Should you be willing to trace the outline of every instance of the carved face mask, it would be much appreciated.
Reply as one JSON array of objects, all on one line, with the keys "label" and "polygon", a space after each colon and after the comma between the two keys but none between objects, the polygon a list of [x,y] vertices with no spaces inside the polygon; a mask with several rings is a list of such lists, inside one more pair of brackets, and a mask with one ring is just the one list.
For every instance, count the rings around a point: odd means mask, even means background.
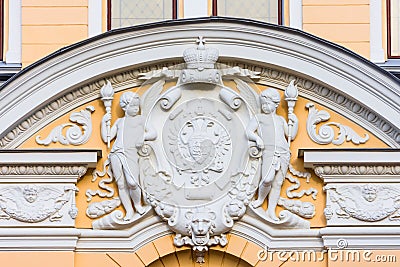
[{"label": "carved face mask", "polygon": [[27,202],[32,203],[36,201],[37,197],[37,191],[33,190],[31,190],[27,189],[29,190],[24,190],[23,194],[25,199],[26,199]]},{"label": "carved face mask", "polygon": [[376,199],[377,195],[375,191],[371,190],[365,190],[367,191],[363,192],[363,196],[368,202],[372,202]]}]

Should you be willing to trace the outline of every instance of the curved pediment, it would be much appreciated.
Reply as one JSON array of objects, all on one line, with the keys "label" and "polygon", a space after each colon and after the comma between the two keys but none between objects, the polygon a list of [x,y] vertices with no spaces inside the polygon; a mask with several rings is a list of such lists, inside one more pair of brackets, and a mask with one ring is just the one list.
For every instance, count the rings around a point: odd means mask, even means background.
[{"label": "curved pediment", "polygon": [[343,48],[300,31],[279,26],[244,20],[221,18],[208,18],[204,19],[175,21],[159,24],[152,24],[112,31],[81,42],[63,49],[28,67],[4,85],[0,92],[1,105],[0,118],[1,148],[14,148],[18,146],[47,123],[81,105],[99,97],[99,90],[105,79],[110,79],[117,90],[140,85],[139,73],[182,62],[182,54],[185,49],[193,46],[195,39],[200,35],[206,37],[208,46],[218,49],[220,54],[219,61],[229,64],[246,66],[246,68],[261,71],[259,83],[283,89],[291,79],[295,79],[298,86],[300,95],[330,108],[367,129],[391,147],[399,147],[400,110],[398,105],[400,86],[397,79],[368,61]]}]

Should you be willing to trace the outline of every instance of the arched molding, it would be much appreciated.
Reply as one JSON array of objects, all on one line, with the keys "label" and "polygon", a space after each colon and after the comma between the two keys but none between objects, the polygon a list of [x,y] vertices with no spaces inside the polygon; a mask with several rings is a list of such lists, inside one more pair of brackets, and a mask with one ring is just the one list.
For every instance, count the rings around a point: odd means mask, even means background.
[{"label": "arched molding", "polygon": [[[256,266],[258,261],[252,260],[248,258],[242,258],[236,255],[225,251],[215,250],[211,248],[207,254],[205,260],[205,265],[211,267],[228,266],[232,266],[231,264],[235,264],[234,266],[239,267],[243,267]],[[162,257],[156,259],[152,262],[145,266],[151,267],[162,266],[163,262],[171,263],[170,256],[174,257],[179,265],[175,265],[180,267],[193,266],[191,265],[185,265],[184,262],[181,266],[180,262],[183,259],[187,259],[187,255],[188,251],[186,250],[182,250],[178,251],[174,251],[169,254],[165,255]],[[244,250],[239,251],[244,253]],[[219,258],[218,260],[214,258]],[[200,264],[197,265],[201,266]],[[257,257],[257,255],[254,256]]]},{"label": "arched molding", "polygon": [[[89,101],[99,97],[98,90],[106,78],[115,78],[121,89],[128,84],[132,86],[141,68],[150,66],[160,62],[175,62],[181,58],[183,50],[194,45],[197,35],[206,36],[208,45],[220,49],[220,61],[248,63],[254,66],[265,68],[264,73],[268,74],[259,82],[267,84],[276,79],[284,85],[286,79],[292,76],[300,81],[300,93],[307,97],[324,103],[370,130],[392,147],[398,147],[400,142],[400,120],[399,116],[400,88],[398,80],[376,66],[346,49],[300,31],[279,26],[237,19],[217,18],[207,18],[151,24],[142,26],[117,30],[92,38],[63,49],[25,69],[4,85],[0,92],[1,146],[5,148],[16,147],[24,138],[19,138],[22,133],[31,128],[31,119],[40,128],[56,117],[50,115],[62,116],[63,112],[52,113],[60,107],[65,111],[70,110],[85,101]],[[125,75],[131,78],[118,80]]]},{"label": "arched molding", "polygon": [[[154,242],[158,239],[172,234],[172,231],[156,216],[151,216],[139,222],[132,227],[126,230],[98,230],[80,229],[80,236],[76,246],[76,251],[81,252],[105,252],[109,251],[122,252],[137,251]],[[310,229],[293,230],[288,231],[284,229],[276,229],[266,224],[260,224],[259,220],[246,214],[239,223],[237,222],[230,233],[251,243],[262,248],[266,247],[276,249],[285,249],[289,248],[296,249],[310,249],[323,248],[323,243],[320,234],[320,230]],[[230,241],[227,246],[232,246]]]}]

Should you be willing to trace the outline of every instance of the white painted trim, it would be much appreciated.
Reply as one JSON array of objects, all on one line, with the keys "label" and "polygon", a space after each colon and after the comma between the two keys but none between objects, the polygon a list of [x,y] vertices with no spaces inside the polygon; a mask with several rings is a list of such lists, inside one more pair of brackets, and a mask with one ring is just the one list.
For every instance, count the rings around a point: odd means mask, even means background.
[{"label": "white painted trim", "polygon": [[379,227],[376,226],[372,227],[329,227],[321,229],[321,234],[323,241],[324,246],[328,248],[337,248],[338,240],[342,239],[346,240],[348,245],[346,249],[362,249],[366,250],[371,249],[400,249],[400,231],[399,227]]},{"label": "white painted trim", "polygon": [[273,249],[290,249],[297,250],[318,249],[322,249],[323,245],[319,230],[311,229],[275,229],[268,225],[260,222],[260,220],[246,214],[239,221],[235,223],[231,231],[231,233],[241,237],[262,247],[267,247]]},{"label": "white painted trim", "polygon": [[168,227],[166,223],[162,222],[159,217],[152,213],[152,216],[136,224],[129,229],[125,230],[95,230],[81,229],[81,234],[77,244],[76,251],[83,252],[93,251],[100,252],[108,251],[123,252],[135,251],[161,237],[173,233]]},{"label": "white painted trim", "polygon": [[8,183],[13,184],[18,184],[39,183],[44,183],[51,184],[49,183],[56,184],[54,183],[61,184],[65,184],[72,183],[77,184],[78,174],[75,175],[19,175],[17,179],[16,180],[16,175],[0,175],[0,184],[4,184]]},{"label": "white painted trim", "polygon": [[353,175],[350,177],[347,175],[323,175],[323,179],[325,183],[400,183],[400,177],[395,175],[386,176],[382,175]]},{"label": "white painted trim", "polygon": [[102,1],[98,0],[88,0],[88,37],[91,37],[102,33]]},{"label": "white painted trim", "polygon": [[69,229],[63,228],[21,228],[17,229],[9,228],[2,228],[0,231],[0,251],[75,251],[76,246],[80,231],[73,228]]},{"label": "white painted trim", "polygon": [[371,0],[370,3],[370,60],[375,63],[385,63],[385,58],[383,44],[383,35],[382,28],[383,30],[382,19],[382,0]]},{"label": "white painted trim", "polygon": [[190,0],[184,0],[183,6],[184,10],[184,18],[204,17],[208,16],[208,1],[206,0],[194,0],[196,1]]},{"label": "white painted trim", "polygon": [[290,27],[294,28],[299,29],[301,30],[303,25],[303,12],[302,0],[289,0],[289,23]]},{"label": "white painted trim", "polygon": [[15,153],[11,152],[7,153],[0,153],[0,165],[13,164],[37,164],[41,165],[48,164],[73,164],[88,165],[88,167],[96,167],[97,161],[97,152],[74,151],[68,152],[58,152],[44,151],[41,153],[37,153],[41,151],[39,150],[36,152],[27,152]]},{"label": "white painted trim", "polygon": [[[136,251],[141,247],[161,237],[172,233],[166,223],[160,221],[159,217],[153,216],[136,224],[132,228],[125,230],[97,230],[81,229],[80,237],[77,244],[76,251],[83,252],[103,252],[107,251],[124,252]],[[231,233],[241,237],[262,247],[267,247],[275,249],[322,249],[323,245],[319,230],[307,229],[302,229],[278,230],[271,227],[250,216],[246,215],[234,225]]]},{"label": "white painted trim", "polygon": [[390,151],[370,151],[366,150],[352,151],[337,151],[331,150],[317,151],[309,150],[311,151],[304,150],[304,166],[307,168],[314,168],[315,166],[328,165],[332,164],[334,165],[357,164],[367,165],[386,164],[394,164],[396,163],[400,165],[400,153],[398,150]]},{"label": "white painted trim", "polygon": [[8,40],[8,50],[5,58],[7,64],[16,63],[20,64],[22,61],[22,9],[21,4],[22,0],[13,0],[9,2],[9,13],[8,17],[9,21]]}]

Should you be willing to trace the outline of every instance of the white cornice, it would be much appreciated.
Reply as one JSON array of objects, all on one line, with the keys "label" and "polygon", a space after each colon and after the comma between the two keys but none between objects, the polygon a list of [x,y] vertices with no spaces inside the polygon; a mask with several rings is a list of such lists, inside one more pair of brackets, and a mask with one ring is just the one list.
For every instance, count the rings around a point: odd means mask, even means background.
[{"label": "white cornice", "polygon": [[0,154],[0,165],[22,165],[26,164],[35,165],[85,165],[88,167],[96,167],[98,156],[98,152],[94,150],[93,151],[75,150],[67,151],[66,149],[64,152],[60,151],[44,150],[29,151],[19,150],[15,150],[11,151],[2,151]]},{"label": "white cornice", "polygon": [[262,247],[266,247],[274,249],[294,249],[298,250],[317,249],[323,248],[322,240],[320,236],[319,230],[309,229],[275,229],[265,224],[260,223],[258,219],[245,215],[240,221],[235,224],[231,232],[232,233],[258,245]]},{"label": "white cornice", "polygon": [[366,149],[348,150],[336,150],[328,149],[322,150],[305,149],[303,153],[304,153],[304,166],[307,168],[312,168],[316,166],[333,165],[344,165],[348,164],[359,165],[383,165],[381,164],[389,165],[394,164],[400,165],[400,151],[396,149],[397,150],[370,150]]},{"label": "white cornice", "polygon": [[58,228],[22,228],[16,229],[8,228],[0,229],[0,251],[74,251],[76,247],[77,242],[80,232],[78,229]]},{"label": "white cornice", "polygon": [[305,149],[301,151],[304,158],[304,166],[307,168],[313,168],[316,175],[323,179],[324,183],[400,183],[400,151],[397,149],[385,149],[381,150],[375,149],[351,149],[347,150],[317,149]]},{"label": "white cornice", "polygon": [[323,241],[325,247],[332,248],[337,248],[338,240],[345,240],[347,245],[346,248],[349,249],[362,249],[366,250],[371,249],[400,249],[400,227],[379,227],[375,226],[373,227],[330,227],[321,229],[321,234]]}]

